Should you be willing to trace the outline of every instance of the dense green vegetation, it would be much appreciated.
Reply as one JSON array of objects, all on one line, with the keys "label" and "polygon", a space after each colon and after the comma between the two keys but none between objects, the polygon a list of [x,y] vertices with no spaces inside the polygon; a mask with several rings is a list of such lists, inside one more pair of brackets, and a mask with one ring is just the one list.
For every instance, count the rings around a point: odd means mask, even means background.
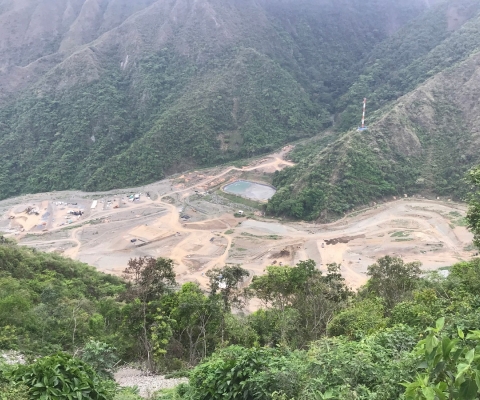
[{"label": "dense green vegetation", "polygon": [[[37,83],[21,92],[3,99],[0,105],[0,198],[31,192],[71,189],[101,190],[145,183],[160,179],[170,173],[201,165],[212,165],[273,150],[286,142],[317,134],[331,125],[332,115],[339,110],[336,103],[357,79],[372,48],[386,39],[393,31],[421,13],[426,6],[415,0],[401,2],[368,0],[362,4],[362,18],[358,15],[359,5],[353,0],[340,4],[333,0],[320,3],[310,0],[292,3],[271,1],[261,5],[252,3],[239,5],[218,1],[208,2],[216,14],[215,23],[233,27],[228,31],[212,29],[210,16],[192,11],[192,18],[179,21],[180,26],[173,36],[156,43],[162,35],[149,19],[140,20],[134,30],[129,24],[121,31],[107,35],[78,52],[75,57],[55,66],[44,75],[37,77]],[[137,47],[127,66],[117,44],[140,34],[145,42]],[[154,8],[160,22],[170,18]]]},{"label": "dense green vegetation", "polygon": [[390,195],[399,195],[416,187],[416,182],[420,175],[420,160],[409,159],[383,146],[384,154],[359,133],[355,132],[345,136],[324,148],[322,144],[312,144],[296,147],[291,158],[299,164],[275,174],[273,183],[279,190],[268,203],[267,211],[277,215],[288,215],[295,218],[310,219],[320,218],[326,220],[340,216],[357,205],[364,205],[375,199]]},{"label": "dense green vegetation", "polygon": [[[279,189],[267,206],[267,213],[297,218],[329,220],[375,200],[417,193],[465,198],[469,184],[472,190],[466,222],[474,235],[474,244],[480,247],[480,168],[471,170],[465,183],[464,174],[478,159],[476,95],[466,89],[476,84],[480,31],[479,0],[438,1],[425,12],[421,1],[288,1],[242,2],[242,9],[222,0],[211,0],[216,31],[208,26],[210,15],[192,13],[188,21],[174,27],[174,37],[157,44],[149,38],[161,36],[148,21],[123,34],[139,41],[128,67],[111,34],[87,47],[93,56],[85,61],[80,50],[76,62],[60,64],[24,91],[0,104],[0,199],[22,193],[75,188],[97,190],[150,182],[192,166],[217,164],[270,151],[289,141],[321,134],[294,149],[290,157],[297,165],[275,174],[273,184]],[[268,265],[264,275],[252,277],[238,264],[208,270],[209,286],[207,292],[195,283],[177,284],[172,260],[143,257],[129,261],[122,279],[101,273],[82,263],[19,246],[0,236],[0,351],[17,351],[27,360],[24,365],[8,365],[0,360],[0,400],[56,400],[61,399],[140,400],[136,388],[119,389],[111,378],[116,365],[132,361],[151,371],[189,377],[188,383],[152,396],[154,400],[264,399],[413,400],[470,400],[480,398],[480,258],[447,266],[448,274],[422,273],[419,263],[405,263],[399,258],[384,256],[368,267],[368,283],[354,293],[342,278],[340,265],[330,264],[322,274],[311,259],[292,266]],[[355,132],[362,97],[369,97],[369,131]],[[256,312],[246,313],[244,309],[252,297],[262,304]],[[78,71],[88,64],[89,80]]]},{"label": "dense green vegetation", "polygon": [[[453,2],[443,2],[408,24],[398,32],[374,48],[358,79],[336,103],[336,116],[335,128],[338,133],[336,140],[331,136],[297,147],[290,157],[299,164],[276,175],[272,183],[280,189],[267,206],[270,213],[298,218],[327,220],[341,216],[354,207],[364,205],[387,196],[401,196],[405,193],[420,193],[436,196],[448,196],[463,200],[466,190],[463,178],[466,171],[479,161],[478,155],[470,151],[472,144],[471,128],[475,111],[465,108],[465,91],[461,86],[472,78],[471,71],[477,60],[471,54],[478,54],[480,33],[479,2],[470,0],[461,0]],[[360,133],[350,130],[359,124],[359,112],[363,96],[368,98],[367,131]],[[424,86],[418,87],[430,77],[435,77]],[[406,97],[398,98],[410,92]]]},{"label": "dense green vegetation", "polygon": [[[143,183],[163,178],[166,173],[187,168],[195,164],[210,165],[272,149],[289,140],[315,134],[322,124],[310,100],[290,75],[266,57],[250,49],[243,49],[218,59],[219,65],[207,66],[197,72],[184,58],[172,56],[168,51],[143,60],[137,70],[128,75],[110,73],[97,82],[76,87],[63,94],[49,93],[41,98],[26,96],[0,110],[3,122],[0,146],[4,149],[1,161],[4,166],[0,189],[3,198],[17,193],[78,188],[97,190]],[[144,83],[139,88],[138,80]]]},{"label": "dense green vegetation", "polygon": [[[378,45],[370,54],[361,74],[356,81],[338,101],[336,111],[341,113],[335,128],[340,131],[347,131],[358,124],[359,118],[358,106],[364,96],[368,98],[368,105],[369,115],[389,102],[396,100],[405,94],[413,90],[427,79],[467,58],[473,53],[478,51],[480,44],[480,20],[478,16],[480,5],[477,0],[459,0],[452,2],[443,2],[429,10],[402,28],[399,32]],[[369,118],[369,123],[373,120]]]},{"label": "dense green vegetation", "polygon": [[28,395],[32,399],[49,399],[62,398],[101,400],[111,400],[116,386],[110,381],[100,379],[95,371],[92,367],[78,359],[65,354],[58,354],[56,355],[43,357],[29,365],[18,365],[4,375],[12,382],[18,382],[25,386],[30,388]]},{"label": "dense green vegetation", "polygon": [[[369,268],[370,281],[357,295],[349,294],[348,303],[335,312],[336,316],[327,318],[327,338],[323,335],[305,345],[296,339],[303,334],[295,329],[302,325],[299,313],[305,308],[294,300],[295,294],[288,300],[287,293],[302,292],[305,285],[280,286],[278,277],[297,276],[299,284],[306,276],[303,266],[292,268],[286,267],[288,274],[269,266],[267,274],[252,284],[252,289],[265,291],[276,303],[272,308],[254,313],[255,318],[272,313],[282,313],[281,321],[287,316],[286,326],[295,333],[291,336],[278,333],[278,345],[270,341],[268,347],[255,346],[248,348],[235,345],[217,351],[194,369],[190,376],[190,384],[177,388],[177,395],[186,399],[252,398],[261,399],[476,399],[480,390],[479,379],[478,334],[479,314],[477,289],[480,281],[480,259],[460,263],[452,267],[447,279],[435,273],[421,277],[418,265],[403,264],[400,259],[385,257]],[[267,326],[263,325],[262,337],[266,332]],[[316,320],[311,316],[310,323]]]},{"label": "dense green vegetation", "polygon": [[[192,367],[189,383],[156,395],[160,399],[217,399],[225,398],[282,399],[475,399],[480,391],[477,347],[480,318],[480,259],[458,263],[450,268],[448,277],[433,273],[422,275],[418,263],[405,264],[401,259],[385,256],[368,268],[369,282],[356,293],[348,289],[340,273],[340,265],[329,265],[327,274],[322,274],[310,259],[295,266],[269,266],[263,276],[255,277],[247,288],[242,283],[249,273],[237,265],[209,271],[210,289],[207,294],[192,282],[176,288],[171,260],[144,258],[131,260],[125,271],[126,282],[97,272],[83,264],[17,246],[3,239],[1,257],[0,325],[2,329],[0,349],[17,349],[27,356],[27,366],[7,366],[0,363],[0,398],[37,399],[66,399],[78,392],[86,399],[138,399],[134,391],[119,391],[110,379],[112,366],[119,360],[142,360],[150,370],[185,372]],[[245,316],[241,311],[252,295],[264,304],[258,311]],[[472,223],[477,212],[472,208],[469,219]],[[73,358],[62,351],[77,354]]]},{"label": "dense green vegetation", "polygon": [[[157,43],[159,34],[149,20],[140,19],[132,35],[130,25],[80,51],[74,60],[54,66],[31,86],[1,101],[0,106],[0,198],[33,192],[70,189],[101,190],[143,184],[192,167],[219,164],[273,150],[287,142],[316,135],[316,141],[297,148],[291,156],[299,165],[276,175],[273,183],[280,189],[268,206],[269,213],[297,218],[328,220],[380,198],[419,192],[464,198],[463,174],[479,159],[470,140],[476,140],[470,128],[477,112],[474,105],[465,106],[474,97],[463,84],[477,80],[471,66],[461,67],[478,53],[480,33],[479,1],[475,0],[438,1],[430,7],[419,1],[365,1],[360,6],[353,0],[344,2],[304,0],[290,3],[270,0],[260,4],[249,3],[242,6],[218,1],[210,2],[217,22],[233,27],[229,32],[211,29],[209,16],[199,13],[183,21],[174,36]],[[115,40],[126,40],[139,33],[145,41],[127,63]],[[350,130],[359,123],[361,100],[368,97],[368,131],[359,134]],[[168,15],[152,10],[159,20],[168,21]]]},{"label": "dense green vegetation", "polygon": [[480,167],[477,167],[469,171],[468,180],[472,187],[469,198],[469,208],[468,212],[467,217],[468,226],[474,235],[474,244],[480,248]]},{"label": "dense green vegetation", "polygon": [[3,349],[20,349],[24,354],[40,355],[63,351],[73,352],[87,343],[93,337],[112,343],[119,343],[119,328],[122,322],[119,307],[113,299],[125,290],[125,283],[119,279],[109,275],[100,274],[92,267],[52,254],[43,253],[7,243],[0,244],[0,342]]},{"label": "dense green vegetation", "polygon": [[[275,174],[273,184],[279,189],[266,208],[271,214],[291,216],[295,218],[327,220],[338,217],[355,207],[368,204],[378,199],[421,193],[433,196],[448,196],[457,199],[464,199],[467,189],[463,176],[474,163],[478,162],[478,155],[471,150],[472,141],[468,133],[471,128],[467,121],[470,117],[461,110],[461,104],[454,102],[448,89],[442,86],[444,76],[434,83],[436,89],[429,91],[436,96],[434,101],[421,94],[385,113],[381,119],[364,132],[352,131],[343,134],[337,139],[315,141],[296,148],[290,157],[298,164]],[[460,82],[465,68],[460,68],[454,74]]]}]

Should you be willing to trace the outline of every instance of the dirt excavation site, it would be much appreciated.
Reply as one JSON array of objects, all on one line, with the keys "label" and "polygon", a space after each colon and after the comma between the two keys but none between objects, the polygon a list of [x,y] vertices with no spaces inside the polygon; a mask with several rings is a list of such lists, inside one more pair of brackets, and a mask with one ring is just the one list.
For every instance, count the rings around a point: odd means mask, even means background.
[{"label": "dirt excavation site", "polygon": [[334,262],[342,264],[342,272],[351,287],[356,288],[365,283],[367,267],[379,257],[386,255],[400,256],[406,261],[420,261],[426,271],[438,269],[469,258],[476,253],[472,245],[472,236],[465,227],[466,205],[451,202],[447,199],[434,201],[411,197],[388,201],[364,210],[355,212],[334,223],[326,224],[282,221],[262,216],[262,203],[227,193],[223,189],[225,185],[240,180],[269,185],[273,172],[292,164],[284,159],[290,149],[286,147],[281,152],[255,161],[245,167],[222,167],[192,172],[138,188],[99,193],[88,193],[73,191],[28,195],[0,202],[0,232],[7,237],[15,238],[20,244],[51,252],[56,252],[92,265],[104,272],[121,275],[130,258],[143,256],[166,257],[174,259],[178,282],[195,281],[206,287],[207,281],[205,274],[209,269],[227,264],[239,264],[250,271],[251,276],[262,274],[267,265],[292,265],[301,260],[313,259],[321,270],[326,270],[326,265]]}]

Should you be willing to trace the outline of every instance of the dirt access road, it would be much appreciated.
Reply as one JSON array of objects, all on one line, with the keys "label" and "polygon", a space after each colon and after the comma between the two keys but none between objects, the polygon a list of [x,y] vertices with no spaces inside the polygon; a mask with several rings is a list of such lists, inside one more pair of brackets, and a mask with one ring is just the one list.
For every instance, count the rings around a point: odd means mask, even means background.
[{"label": "dirt access road", "polygon": [[[228,167],[192,172],[138,188],[96,193],[70,192],[55,192],[18,197],[0,202],[0,231],[17,239],[22,244],[48,251],[55,251],[90,264],[105,272],[121,275],[130,258],[142,256],[169,257],[175,261],[177,278],[180,282],[197,281],[204,287],[207,283],[205,272],[212,268],[230,263],[240,264],[254,275],[263,273],[266,266],[273,264],[293,264],[309,258],[314,260],[320,269],[325,270],[328,263],[342,263],[342,272],[350,285],[355,288],[365,283],[367,267],[377,258],[386,254],[402,256],[406,261],[421,261],[425,270],[437,269],[471,257],[473,253],[472,236],[464,227],[465,205],[449,202],[410,198],[388,202],[360,212],[353,213],[332,224],[288,223],[262,217],[260,212],[230,198],[223,198],[219,189],[226,183],[245,178],[267,183],[273,172],[293,164],[284,158],[291,148],[287,147],[280,152],[255,161],[242,168]],[[232,214],[240,208],[248,208],[249,218],[235,218]],[[38,215],[23,212],[28,207],[36,207]],[[133,201],[128,197],[135,193],[141,194],[139,200]],[[83,216],[72,216],[68,211],[83,211]],[[91,209],[93,200],[97,200],[97,206]]]}]

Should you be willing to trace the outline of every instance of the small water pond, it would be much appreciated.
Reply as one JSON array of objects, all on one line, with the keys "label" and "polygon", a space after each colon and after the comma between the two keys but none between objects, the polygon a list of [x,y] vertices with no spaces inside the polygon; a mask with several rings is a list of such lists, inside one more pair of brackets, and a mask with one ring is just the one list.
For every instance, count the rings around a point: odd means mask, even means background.
[{"label": "small water pond", "polygon": [[225,192],[241,196],[250,199],[258,201],[266,201],[272,197],[275,193],[276,189],[271,186],[243,180],[239,180],[227,185],[223,189]]}]

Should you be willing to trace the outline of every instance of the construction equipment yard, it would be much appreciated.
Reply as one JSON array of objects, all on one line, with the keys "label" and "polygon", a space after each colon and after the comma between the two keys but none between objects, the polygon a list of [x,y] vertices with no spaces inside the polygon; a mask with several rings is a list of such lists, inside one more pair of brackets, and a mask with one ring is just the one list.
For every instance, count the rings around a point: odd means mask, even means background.
[{"label": "construction equipment yard", "polygon": [[302,222],[288,222],[263,216],[261,204],[223,193],[222,187],[239,179],[248,179],[260,183],[271,183],[271,173],[292,164],[284,159],[290,148],[285,148],[280,152],[263,158],[243,167],[219,167],[208,170],[195,171],[134,189],[122,189],[99,193],[88,193],[75,191],[47,193],[17,197],[0,202],[0,232],[7,237],[15,238],[20,244],[48,251],[54,251],[94,266],[103,272],[121,275],[130,258],[143,256],[166,257],[174,259],[178,282],[196,281],[205,287],[207,283],[205,271],[228,263],[241,265],[255,275],[262,274],[266,266],[274,264],[292,265],[301,260],[314,259],[321,270],[326,270],[327,264],[335,262],[342,264],[342,272],[351,288],[356,288],[365,283],[367,267],[379,257],[386,255],[400,256],[406,261],[420,261],[425,270],[434,270],[472,257],[475,253],[472,243],[472,236],[465,227],[466,205],[447,200],[428,200],[416,197],[392,199],[363,210],[354,212],[333,223],[321,224]]}]

